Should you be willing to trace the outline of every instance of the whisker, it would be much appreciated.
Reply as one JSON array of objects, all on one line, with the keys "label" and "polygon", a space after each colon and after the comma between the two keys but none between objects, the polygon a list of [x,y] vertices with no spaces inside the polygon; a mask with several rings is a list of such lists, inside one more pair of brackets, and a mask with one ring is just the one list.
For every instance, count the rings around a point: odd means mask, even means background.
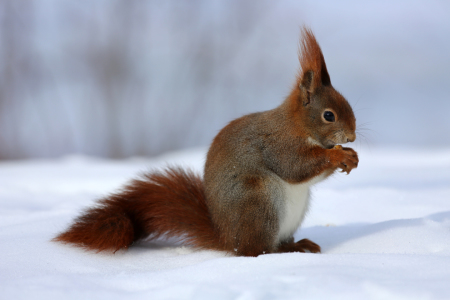
[{"label": "whisker", "polygon": [[374,122],[373,121],[369,121],[369,122],[362,123],[357,125],[357,129],[359,127],[363,127],[374,124]]},{"label": "whisker", "polygon": [[[357,138],[357,140],[360,146],[363,146],[363,142],[370,150],[372,145],[372,144],[371,140],[367,137],[365,133],[360,132],[356,132]],[[371,130],[372,131],[368,133],[376,133],[375,131]]]}]

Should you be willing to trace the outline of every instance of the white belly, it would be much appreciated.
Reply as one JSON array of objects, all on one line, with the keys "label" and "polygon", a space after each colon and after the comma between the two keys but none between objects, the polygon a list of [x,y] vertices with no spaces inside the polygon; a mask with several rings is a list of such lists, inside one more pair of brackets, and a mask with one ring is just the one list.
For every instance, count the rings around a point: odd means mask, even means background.
[{"label": "white belly", "polygon": [[296,184],[292,184],[282,181],[282,186],[284,190],[284,204],[281,208],[280,215],[279,213],[280,220],[278,237],[278,241],[281,242],[291,237],[299,227],[304,218],[309,206],[310,192],[310,187],[325,178],[322,176],[318,176],[305,183]]}]

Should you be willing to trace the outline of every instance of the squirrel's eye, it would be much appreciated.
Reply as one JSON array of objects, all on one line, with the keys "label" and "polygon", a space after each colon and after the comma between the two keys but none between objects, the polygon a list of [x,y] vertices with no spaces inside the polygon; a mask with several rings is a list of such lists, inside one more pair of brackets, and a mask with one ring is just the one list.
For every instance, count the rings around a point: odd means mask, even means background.
[{"label": "squirrel's eye", "polygon": [[323,116],[326,121],[331,122],[335,122],[335,116],[333,112],[329,111],[325,111]]}]

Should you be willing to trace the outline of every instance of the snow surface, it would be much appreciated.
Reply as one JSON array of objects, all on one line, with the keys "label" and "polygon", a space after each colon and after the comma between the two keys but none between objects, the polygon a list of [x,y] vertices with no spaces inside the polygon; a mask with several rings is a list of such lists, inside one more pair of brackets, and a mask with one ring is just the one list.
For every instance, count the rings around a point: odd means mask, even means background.
[{"label": "snow surface", "polygon": [[76,156],[48,160],[8,161],[0,163],[0,293],[0,299],[280,299],[450,299],[450,150],[384,149],[360,150],[360,167],[349,175],[339,174],[314,188],[311,209],[301,229],[297,231],[296,238],[309,238],[322,246],[322,254],[298,253],[265,255],[255,258],[233,257],[221,252],[197,251],[170,241],[142,242],[127,251],[110,254],[90,252],[49,241],[59,232],[65,229],[81,209],[93,204],[94,200],[113,191],[140,172],[170,164],[180,164],[201,171],[206,150],[200,149],[169,154],[153,159],[136,158],[118,161]]}]

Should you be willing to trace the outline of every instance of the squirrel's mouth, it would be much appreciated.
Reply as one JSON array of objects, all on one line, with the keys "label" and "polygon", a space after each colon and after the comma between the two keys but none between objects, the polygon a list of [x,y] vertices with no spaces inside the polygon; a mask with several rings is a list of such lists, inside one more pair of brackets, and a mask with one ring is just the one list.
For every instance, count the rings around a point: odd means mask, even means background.
[{"label": "squirrel's mouth", "polygon": [[334,148],[334,147],[337,143],[334,141],[330,139],[327,139],[323,144],[324,148],[326,149],[330,149]]}]

